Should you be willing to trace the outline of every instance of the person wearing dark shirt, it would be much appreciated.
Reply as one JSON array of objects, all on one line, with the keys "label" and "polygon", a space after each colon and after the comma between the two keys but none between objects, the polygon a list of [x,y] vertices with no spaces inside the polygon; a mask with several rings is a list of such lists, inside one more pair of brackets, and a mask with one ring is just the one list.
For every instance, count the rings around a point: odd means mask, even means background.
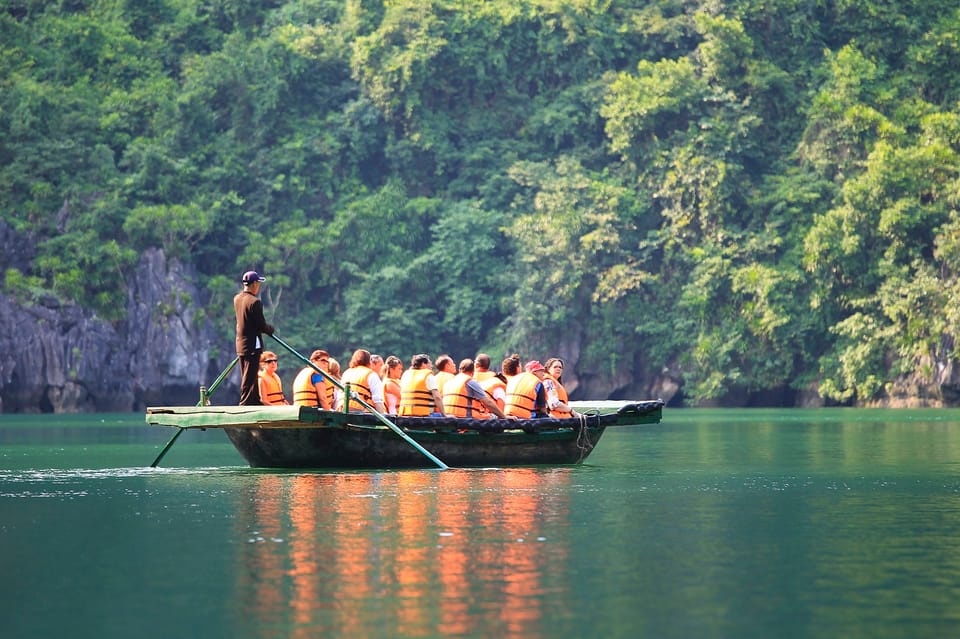
[{"label": "person wearing dark shirt", "polygon": [[239,405],[261,405],[258,380],[259,362],[263,349],[262,333],[273,335],[274,327],[266,322],[263,313],[262,303],[258,296],[262,282],[266,279],[254,271],[247,271],[242,278],[243,290],[234,297],[234,305],[236,316],[236,351],[239,358],[241,377]]}]

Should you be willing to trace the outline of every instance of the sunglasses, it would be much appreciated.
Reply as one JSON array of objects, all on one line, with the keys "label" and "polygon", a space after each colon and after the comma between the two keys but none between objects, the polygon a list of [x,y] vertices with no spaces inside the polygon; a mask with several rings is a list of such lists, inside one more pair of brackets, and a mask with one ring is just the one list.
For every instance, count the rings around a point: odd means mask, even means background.
[{"label": "sunglasses", "polygon": [[264,363],[276,363],[279,361],[276,359],[268,359],[264,360]]}]

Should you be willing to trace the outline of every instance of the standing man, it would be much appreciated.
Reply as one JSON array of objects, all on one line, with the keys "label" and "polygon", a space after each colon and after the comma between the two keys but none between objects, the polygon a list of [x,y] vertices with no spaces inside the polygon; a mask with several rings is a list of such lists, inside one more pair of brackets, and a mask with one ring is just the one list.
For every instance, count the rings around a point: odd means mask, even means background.
[{"label": "standing man", "polygon": [[239,358],[241,377],[239,405],[261,405],[258,381],[259,361],[263,346],[261,338],[262,333],[273,335],[275,328],[266,322],[263,313],[262,303],[258,296],[264,278],[255,271],[248,271],[242,275],[243,290],[234,297],[234,305],[236,316],[236,350]]}]

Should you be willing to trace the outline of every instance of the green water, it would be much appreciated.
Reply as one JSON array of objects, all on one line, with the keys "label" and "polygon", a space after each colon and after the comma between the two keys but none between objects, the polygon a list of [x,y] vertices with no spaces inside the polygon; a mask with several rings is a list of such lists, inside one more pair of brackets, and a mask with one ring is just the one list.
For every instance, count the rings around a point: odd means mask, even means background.
[{"label": "green water", "polygon": [[665,411],[662,425],[609,429],[586,465],[580,467],[390,472],[280,472],[248,469],[220,431],[186,432],[156,470],[148,467],[172,432],[144,425],[141,415],[53,416],[0,416],[0,628],[3,637],[705,637],[913,638],[958,636],[960,618],[960,411],[859,411],[838,409],[818,411]]}]

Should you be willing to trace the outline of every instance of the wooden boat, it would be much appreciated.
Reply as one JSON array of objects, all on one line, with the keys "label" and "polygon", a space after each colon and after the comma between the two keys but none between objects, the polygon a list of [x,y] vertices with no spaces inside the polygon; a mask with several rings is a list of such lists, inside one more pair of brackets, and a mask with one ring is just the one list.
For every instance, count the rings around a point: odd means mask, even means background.
[{"label": "wooden boat", "polygon": [[[601,409],[588,409],[589,403],[581,402],[577,409],[583,416],[565,419],[477,420],[447,417],[389,417],[394,427],[403,432],[399,435],[371,413],[330,411],[304,406],[230,406],[154,407],[146,409],[147,424],[188,429],[221,428],[251,467],[286,468],[424,468],[433,466],[420,447],[452,467],[487,467],[580,463],[591,453],[607,427],[660,423],[663,405],[662,399],[632,402],[619,402]],[[416,442],[416,446],[405,440],[407,436]]]}]

